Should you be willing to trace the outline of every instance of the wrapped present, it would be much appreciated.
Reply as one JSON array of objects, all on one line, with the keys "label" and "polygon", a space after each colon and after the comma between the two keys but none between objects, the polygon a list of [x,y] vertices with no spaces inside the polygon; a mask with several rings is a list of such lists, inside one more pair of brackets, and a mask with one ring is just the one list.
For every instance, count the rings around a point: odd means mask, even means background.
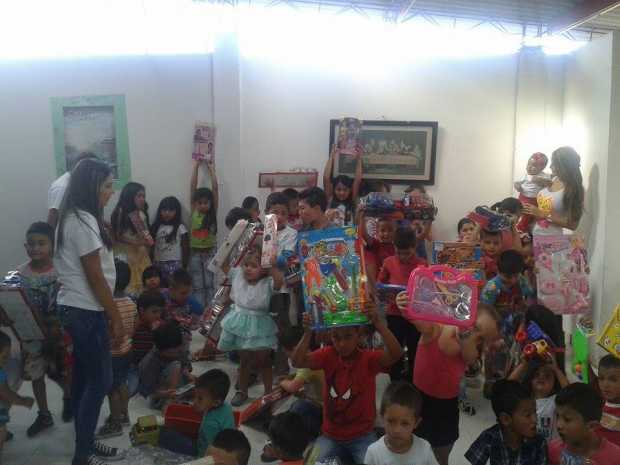
[{"label": "wrapped present", "polygon": [[432,253],[431,258],[432,264],[445,265],[460,271],[471,273],[476,280],[482,281],[484,277],[484,266],[482,260],[482,252],[479,245],[461,242],[450,242],[434,241],[432,245]]},{"label": "wrapped present", "polygon": [[603,329],[597,341],[597,344],[616,357],[620,358],[620,305],[618,305],[613,312],[609,320]]},{"label": "wrapped present", "polygon": [[265,217],[263,236],[261,262],[261,267],[266,268],[271,268],[277,256],[278,242],[277,233],[277,216],[274,214],[267,214]]},{"label": "wrapped present", "polygon": [[589,311],[591,307],[587,260],[586,253],[582,239],[576,235],[534,235],[533,247],[537,271],[538,301],[557,314],[570,314],[585,313]]},{"label": "wrapped present", "polygon": [[338,139],[337,142],[337,148],[341,154],[350,155],[356,155],[357,149],[360,145],[362,133],[362,121],[356,118],[347,117],[340,120]]},{"label": "wrapped present", "polygon": [[324,329],[340,326],[368,324],[368,320],[362,311],[366,296],[366,282],[361,260],[355,250],[356,230],[350,227],[301,232],[298,236],[298,254],[301,262],[304,306],[313,316],[315,329]]}]

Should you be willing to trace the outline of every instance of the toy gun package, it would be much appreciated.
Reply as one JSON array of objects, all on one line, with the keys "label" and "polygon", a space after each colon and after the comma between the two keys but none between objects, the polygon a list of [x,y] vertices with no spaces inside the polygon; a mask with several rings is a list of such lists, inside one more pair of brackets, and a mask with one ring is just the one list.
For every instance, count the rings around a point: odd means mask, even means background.
[{"label": "toy gun package", "polygon": [[304,304],[307,311],[313,315],[315,329],[325,329],[340,326],[347,326],[368,324],[368,320],[362,311],[366,298],[366,280],[360,258],[355,252],[356,230],[350,227],[301,232],[298,236],[298,254],[301,262]]},{"label": "toy gun package", "polygon": [[443,265],[448,266],[457,270],[471,273],[474,278],[479,281],[483,280],[484,274],[483,270],[482,253],[480,246],[478,245],[460,242],[450,242],[434,241],[432,245],[432,264]]},{"label": "toy gun package", "polygon": [[224,243],[220,246],[208,267],[209,270],[215,273],[219,271],[223,271],[223,267],[232,268],[239,265],[245,255],[251,246],[262,240],[263,230],[263,226],[257,223],[251,223],[246,220],[239,220],[232,229]]}]

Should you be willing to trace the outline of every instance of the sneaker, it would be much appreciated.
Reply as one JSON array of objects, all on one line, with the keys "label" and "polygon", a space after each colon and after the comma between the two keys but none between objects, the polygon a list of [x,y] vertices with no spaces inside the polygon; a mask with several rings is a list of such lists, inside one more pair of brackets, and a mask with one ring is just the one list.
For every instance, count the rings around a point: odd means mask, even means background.
[{"label": "sneaker", "polygon": [[126,455],[126,451],[118,448],[108,446],[98,441],[94,441],[94,455],[109,462],[124,460]]},{"label": "sneaker", "polygon": [[245,403],[248,399],[248,395],[247,394],[240,391],[237,391],[231,400],[230,404],[234,407],[238,407]]},{"label": "sneaker", "polygon": [[49,412],[39,412],[37,417],[34,422],[27,430],[27,437],[33,437],[45,430],[53,426],[54,424],[53,418]]},{"label": "sneaker", "polygon": [[121,423],[117,421],[110,420],[108,419],[104,425],[100,427],[95,436],[95,439],[104,439],[112,437],[121,436],[123,433],[123,429]]},{"label": "sneaker", "polygon": [[476,414],[476,410],[475,408],[469,401],[465,400],[460,400],[458,401],[459,405],[459,409],[464,413],[470,416],[474,416]]},{"label": "sneaker", "polygon": [[92,455],[85,459],[74,459],[71,464],[72,465],[108,465],[108,462],[103,461],[103,460],[95,455]]},{"label": "sneaker", "polygon": [[121,418],[121,425],[124,426],[131,426],[131,423],[129,415],[126,411],[125,413],[122,413]]},{"label": "sneaker", "polygon": [[62,418],[63,422],[68,423],[72,421],[73,419],[73,414],[71,400],[70,398],[63,398]]}]

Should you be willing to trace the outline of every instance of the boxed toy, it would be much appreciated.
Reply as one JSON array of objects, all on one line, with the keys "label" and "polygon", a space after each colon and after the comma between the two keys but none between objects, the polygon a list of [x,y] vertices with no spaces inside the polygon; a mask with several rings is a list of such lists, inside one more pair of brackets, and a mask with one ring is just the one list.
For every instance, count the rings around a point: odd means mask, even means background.
[{"label": "boxed toy", "polygon": [[271,268],[275,261],[277,256],[278,243],[277,234],[277,216],[274,214],[267,214],[265,217],[262,248],[261,265],[264,268]]},{"label": "boxed toy", "polygon": [[346,326],[367,324],[368,320],[361,310],[366,299],[366,281],[360,258],[355,251],[356,230],[352,227],[300,232],[298,236],[298,254],[301,262],[304,304],[307,311],[313,315],[315,329],[326,329],[339,326]]},{"label": "boxed toy", "polygon": [[215,136],[216,130],[214,126],[208,123],[196,122],[194,129],[193,145],[192,158],[195,160],[200,160],[213,161],[214,157]]},{"label": "boxed toy", "polygon": [[471,273],[474,279],[481,281],[484,277],[482,257],[482,252],[479,245],[460,242],[450,242],[434,241],[432,245],[432,254],[431,258],[432,264],[445,265],[460,271]]},{"label": "boxed toy", "polygon": [[606,324],[601,333],[597,341],[597,344],[610,353],[619,358],[620,358],[620,304],[615,309],[610,319]]},{"label": "boxed toy", "polygon": [[340,154],[351,155],[356,155],[357,149],[360,144],[362,132],[362,123],[359,119],[348,117],[343,119],[340,121],[337,145]]}]

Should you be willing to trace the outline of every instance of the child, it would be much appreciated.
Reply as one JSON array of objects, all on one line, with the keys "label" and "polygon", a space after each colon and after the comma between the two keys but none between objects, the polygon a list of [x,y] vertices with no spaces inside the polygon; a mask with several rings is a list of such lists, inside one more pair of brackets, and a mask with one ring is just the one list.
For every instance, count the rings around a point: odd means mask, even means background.
[{"label": "child", "polygon": [[601,427],[598,431],[598,434],[616,445],[620,446],[620,359],[613,355],[609,354],[600,359],[599,363],[598,378],[599,385],[603,398],[605,401],[601,422]]},{"label": "child", "polygon": [[133,362],[137,367],[142,359],[150,352],[153,347],[153,331],[158,328],[161,322],[160,318],[162,313],[165,309],[166,303],[164,296],[160,293],[155,291],[145,291],[139,297],[137,303],[139,318],[134,334],[132,342],[133,356]]},{"label": "child", "polygon": [[[378,278],[378,282],[386,284],[407,285],[411,272],[419,266],[425,265],[424,261],[417,258],[415,253],[416,247],[416,233],[409,228],[399,227],[394,235],[394,246],[396,250],[396,254],[384,260]],[[397,363],[393,365],[390,371],[390,377],[392,381],[404,379],[408,380],[412,379],[413,369],[417,345],[421,334],[404,319],[395,301],[389,303],[386,316],[389,329],[395,336],[401,345],[407,347],[408,364],[406,368],[404,356]]]},{"label": "child", "polygon": [[502,241],[502,250],[514,249],[515,250],[521,251],[522,247],[520,239],[520,233],[516,227],[523,210],[521,202],[517,199],[513,197],[508,197],[492,206],[492,208],[509,219],[511,226],[511,230],[505,230],[501,231]]},{"label": "child", "polygon": [[478,243],[479,239],[479,233],[477,225],[471,219],[467,218],[462,218],[457,225],[458,238],[458,242],[461,242],[473,244]]},{"label": "child", "polygon": [[254,248],[247,252],[240,267],[233,268],[230,272],[230,279],[232,284],[231,295],[233,306],[221,322],[222,331],[217,347],[221,351],[239,351],[240,358],[239,377],[239,388],[230,403],[236,407],[242,405],[248,398],[248,390],[250,367],[253,363],[262,376],[265,394],[272,391],[272,367],[270,357],[270,351],[276,348],[276,339],[277,327],[269,313],[269,306],[272,293],[280,289],[283,283],[283,274],[274,266],[268,271],[260,266],[261,258],[260,249]]},{"label": "child", "polygon": [[298,231],[300,230],[303,224],[299,215],[298,207],[299,199],[299,195],[298,191],[292,188],[286,188],[282,192],[288,199],[288,207],[289,213],[288,222],[289,226]]},{"label": "child", "polygon": [[[529,204],[537,207],[537,195],[549,183],[550,177],[543,172],[548,163],[548,159],[546,155],[537,151],[529,158],[526,169],[527,175],[520,181],[514,182],[514,188],[519,194],[519,201],[523,204]],[[530,232],[535,219],[530,215],[522,215],[520,220],[517,225],[517,229],[522,232]]]},{"label": "child", "polygon": [[230,231],[234,227],[239,220],[243,220],[252,221],[252,217],[248,211],[239,207],[235,207],[230,210],[226,216],[225,221],[225,225]]},{"label": "child", "polygon": [[536,359],[529,361],[523,357],[521,362],[509,376],[509,380],[521,381],[526,388],[530,391],[536,401],[537,427],[538,434],[542,436],[545,440],[556,439],[558,436],[556,423],[555,406],[555,399],[558,391],[569,384],[565,374],[561,371],[557,365],[556,359],[553,354],[548,360],[542,360]]},{"label": "child", "polygon": [[380,412],[383,418],[385,429],[385,435],[369,447],[365,456],[364,465],[398,465],[405,464],[428,465],[438,465],[430,445],[427,441],[413,434],[421,420],[420,416],[422,404],[422,398],[420,394],[411,384],[401,381],[389,385],[386,390],[382,399]]},{"label": "child", "polygon": [[301,416],[292,412],[286,412],[274,416],[269,423],[268,434],[270,440],[277,459],[281,460],[280,465],[304,465],[304,453],[310,441],[310,437],[305,429],[305,425]]},{"label": "child", "polygon": [[30,260],[18,267],[23,288],[28,302],[37,314],[44,327],[45,341],[22,341],[24,364],[23,374],[25,379],[31,380],[33,391],[39,411],[36,419],[27,431],[27,436],[32,437],[53,426],[54,422],[48,407],[45,378],[46,373],[63,389],[63,421],[70,421],[72,416],[69,395],[69,382],[67,378],[63,361],[65,349],[63,341],[64,333],[56,312],[56,296],[59,286],[52,259],[53,254],[54,232],[49,224],[37,221],[29,227],[26,233],[25,248]]},{"label": "child", "polygon": [[620,447],[596,434],[602,417],[603,400],[591,386],[581,383],[573,383],[562,389],[556,396],[557,427],[560,438],[550,442],[548,447],[549,465],[595,464],[600,465],[618,465],[620,456]]},{"label": "child", "polygon": [[490,465],[518,464],[537,465],[547,465],[546,444],[544,438],[536,432],[536,407],[534,401],[526,388],[516,381],[499,380],[494,387],[491,402],[497,421],[496,425],[483,431],[465,454],[465,458],[473,465],[487,465],[487,460]]},{"label": "child", "polygon": [[257,198],[252,196],[248,196],[243,199],[241,207],[247,211],[250,215],[252,219],[252,222],[256,222],[261,223],[260,216],[260,207],[259,202]]},{"label": "child", "polygon": [[9,410],[12,405],[16,405],[25,407],[31,409],[34,403],[34,399],[30,397],[25,397],[21,396],[15,392],[9,387],[7,374],[5,367],[10,356],[11,348],[11,339],[4,333],[0,331],[0,464],[1,462],[1,454],[4,444],[7,439],[7,430],[6,426],[9,421]]},{"label": "child", "polygon": [[[366,257],[367,275],[376,280],[382,265],[387,258],[395,254],[394,239],[394,233],[395,229],[394,222],[391,218],[382,217],[377,220],[377,227],[376,238],[372,237],[364,226],[362,230],[366,246]],[[359,222],[363,225],[367,225],[365,216],[361,215]]]},{"label": "child", "polygon": [[157,212],[156,219],[151,229],[151,234],[155,241],[155,244],[153,249],[154,263],[159,269],[167,282],[172,273],[180,268],[187,269],[190,253],[189,234],[186,227],[182,222],[181,204],[176,197],[165,197],[160,203]]},{"label": "child", "polygon": [[301,192],[299,196],[299,215],[302,221],[303,225],[301,229],[303,231],[327,229],[338,227],[339,225],[329,220],[325,213],[327,206],[327,197],[324,191],[317,187],[311,187]]},{"label": "child", "polygon": [[328,206],[329,210],[328,214],[334,223],[338,223],[339,226],[349,225],[353,224],[355,208],[359,199],[359,189],[362,179],[362,156],[363,152],[360,147],[355,155],[356,159],[355,179],[345,175],[339,175],[332,180],[333,168],[335,158],[339,156],[339,152],[335,144],[324,170],[323,181],[326,196],[329,204]]},{"label": "child", "polygon": [[162,316],[163,320],[174,319],[183,322],[183,328],[190,329],[191,323],[186,323],[187,319],[193,321],[203,314],[204,308],[197,298],[192,295],[192,278],[188,272],[181,268],[172,273],[169,284],[169,289],[163,289],[162,294],[166,300],[166,310]]},{"label": "child", "polygon": [[248,465],[251,452],[251,446],[246,436],[241,431],[234,429],[224,429],[216,435],[212,443],[207,449],[206,456],[212,458],[216,465]]},{"label": "child", "polygon": [[142,277],[143,287],[144,291],[150,291],[159,292],[161,288],[161,273],[157,267],[153,266],[149,266],[143,271]]},{"label": "child", "polygon": [[127,384],[132,358],[132,348],[131,337],[133,336],[137,318],[137,311],[136,304],[126,296],[125,291],[130,281],[131,272],[127,263],[115,259],[116,277],[114,300],[124,327],[125,335],[117,347],[112,347],[111,351],[112,359],[112,383],[108,395],[110,414],[105,423],[96,434],[96,439],[103,439],[116,436],[121,436],[123,432],[123,426],[130,426],[130,421],[128,411],[129,393]]},{"label": "child", "polygon": [[[498,325],[499,316],[494,308],[479,303],[475,326],[472,330],[462,331],[453,326],[417,321],[412,322],[421,333],[415,360],[413,380],[416,387],[421,393],[423,398],[422,417],[418,435],[429,441],[440,465],[448,465],[449,455],[454,443],[458,438],[459,409],[458,404],[459,386],[467,365],[474,363],[480,356],[484,345],[496,340],[499,334]],[[408,306],[409,298],[405,291],[397,295],[397,305],[402,311]]]},{"label": "child", "polygon": [[534,291],[529,285],[526,279],[522,274],[525,268],[525,263],[522,255],[518,252],[514,250],[506,250],[499,255],[497,266],[498,275],[488,281],[482,291],[480,301],[488,305],[496,306],[504,318],[511,312],[524,310],[525,306],[525,299],[530,298],[534,296]]},{"label": "child", "polygon": [[493,232],[482,229],[481,232],[481,244],[483,267],[485,274],[485,279],[489,280],[496,276],[497,272],[497,262],[502,246],[502,239],[500,231],[495,231]]},{"label": "child", "polygon": [[[115,257],[121,258],[128,263],[131,271],[131,281],[126,291],[131,295],[139,295],[142,290],[142,283],[141,278],[144,270],[151,265],[150,254],[150,249],[153,244],[151,236],[147,234],[150,226],[149,222],[148,207],[145,198],[145,188],[141,183],[129,182],[123,187],[117,204],[111,216],[113,238],[115,242],[114,253]],[[136,222],[142,223],[140,227],[136,227]]]},{"label": "child", "polygon": [[363,464],[367,448],[377,439],[373,430],[376,413],[375,399],[376,393],[376,375],[387,370],[402,357],[402,350],[397,340],[383,321],[379,318],[373,303],[369,302],[365,309],[369,319],[383,340],[384,350],[373,350],[361,349],[360,345],[365,334],[365,327],[336,327],[329,332],[333,344],[309,353],[309,347],[312,335],[312,319],[309,313],[304,313],[304,336],[295,349],[292,358],[293,365],[298,368],[309,368],[313,370],[323,370],[325,375],[325,384],[323,392],[323,421],[322,434],[317,440],[316,445],[320,451],[318,461],[332,457],[349,458],[356,464]]},{"label": "child", "polygon": [[215,289],[214,274],[207,268],[216,252],[217,238],[217,212],[219,200],[218,189],[215,167],[213,162],[207,162],[207,167],[211,181],[212,189],[204,188],[198,188],[198,170],[203,161],[194,161],[190,189],[192,201],[190,247],[191,245],[190,271],[194,288],[194,293],[203,308],[211,302]]}]

